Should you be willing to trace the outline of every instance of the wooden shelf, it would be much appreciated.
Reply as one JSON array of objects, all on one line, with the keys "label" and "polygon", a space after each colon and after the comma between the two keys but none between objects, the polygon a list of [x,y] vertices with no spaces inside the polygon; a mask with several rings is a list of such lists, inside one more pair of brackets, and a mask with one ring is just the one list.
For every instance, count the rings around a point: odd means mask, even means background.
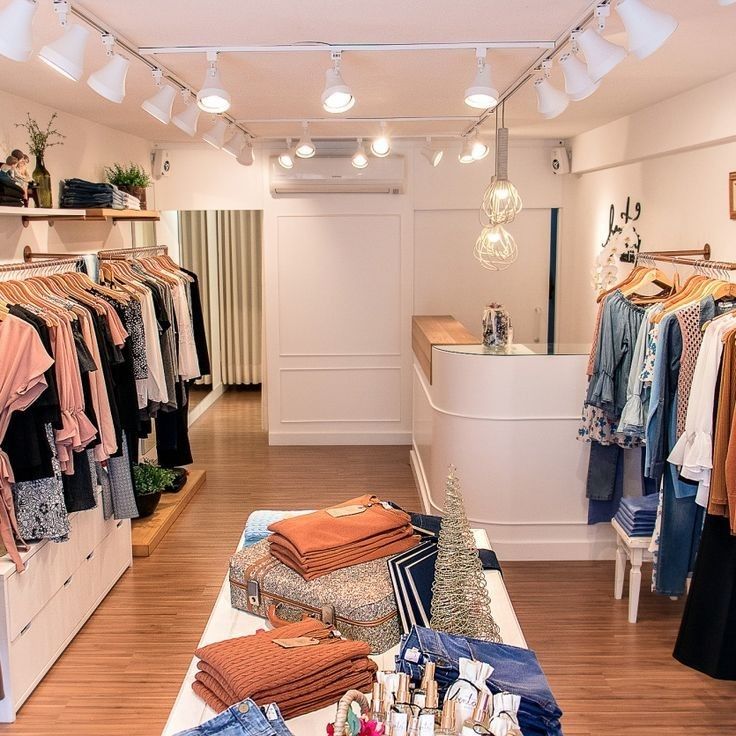
[{"label": "wooden shelf", "polygon": [[85,219],[91,221],[111,221],[115,223],[119,221],[160,221],[160,214],[158,211],[146,210],[127,210],[105,209],[87,209]]},{"label": "wooden shelf", "polygon": [[84,220],[86,215],[85,210],[77,209],[41,208],[34,208],[3,206],[0,209],[0,216],[13,216],[22,218],[23,227],[27,227],[31,221],[47,221],[52,227],[56,219],[77,220]]},{"label": "wooden shelf", "polygon": [[132,544],[134,557],[146,557],[151,555],[194,495],[204,483],[206,479],[206,471],[195,468],[190,468],[186,484],[178,493],[164,493],[156,510],[152,516],[142,519],[133,519],[132,524]]},{"label": "wooden shelf", "polygon": [[468,331],[462,324],[449,315],[439,315],[437,316],[414,316],[412,323],[412,341],[413,351],[425,373],[432,384],[432,349],[434,345],[475,345],[480,344],[481,340]]}]

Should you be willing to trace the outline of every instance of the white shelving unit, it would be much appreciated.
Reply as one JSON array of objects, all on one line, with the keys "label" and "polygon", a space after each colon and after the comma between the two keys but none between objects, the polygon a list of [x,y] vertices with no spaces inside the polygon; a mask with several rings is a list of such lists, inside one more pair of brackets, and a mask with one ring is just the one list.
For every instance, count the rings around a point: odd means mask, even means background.
[{"label": "white shelving unit", "polygon": [[0,206],[0,216],[5,217],[20,217],[26,228],[31,221],[47,221],[52,227],[55,220],[85,220],[87,211],[80,209],[40,208],[28,208],[20,207]]}]

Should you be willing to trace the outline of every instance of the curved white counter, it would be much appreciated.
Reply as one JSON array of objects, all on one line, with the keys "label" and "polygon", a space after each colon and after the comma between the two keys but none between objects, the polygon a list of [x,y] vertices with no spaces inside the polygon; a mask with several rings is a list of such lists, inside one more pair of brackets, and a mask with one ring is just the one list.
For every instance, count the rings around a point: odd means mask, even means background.
[{"label": "curved white counter", "polygon": [[588,526],[585,491],[589,446],[575,439],[586,385],[585,372],[588,357],[583,346],[574,354],[538,354],[539,346],[514,345],[509,352],[495,352],[480,345],[432,346],[431,383],[418,360],[414,362],[412,463],[426,512],[441,513],[448,465],[456,465],[464,494],[466,510],[472,526],[485,528],[501,560],[587,559],[614,558],[615,542],[609,525]]}]

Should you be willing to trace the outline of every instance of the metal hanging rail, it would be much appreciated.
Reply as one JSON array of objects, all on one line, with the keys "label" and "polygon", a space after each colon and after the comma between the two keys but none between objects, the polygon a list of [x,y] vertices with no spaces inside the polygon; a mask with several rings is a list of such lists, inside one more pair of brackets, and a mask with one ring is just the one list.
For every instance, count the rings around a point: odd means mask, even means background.
[{"label": "metal hanging rail", "polygon": [[67,257],[61,257],[53,261],[53,263],[39,261],[33,263],[27,262],[0,264],[0,273],[4,273],[20,271],[29,271],[45,269],[54,269],[54,272],[60,271],[69,270],[67,266],[74,266],[74,270],[78,269],[82,261],[81,256],[69,257],[67,253]]},{"label": "metal hanging rail", "polygon": [[[718,270],[725,271],[736,271],[736,263],[732,262],[712,260],[710,259],[711,251],[711,247],[708,243],[702,249],[688,250],[682,250],[654,251],[650,252],[640,251],[637,257],[637,261],[640,259],[646,261],[672,263],[678,265],[683,265],[692,266],[697,268]],[[701,256],[701,258],[693,258],[688,256]]]},{"label": "metal hanging rail", "polygon": [[25,246],[23,252],[24,263],[30,263],[36,260],[53,260],[75,258],[79,259],[84,256],[97,255],[97,252],[83,253],[62,253],[40,252],[33,252],[30,246]]},{"label": "metal hanging rail", "polygon": [[159,254],[164,255],[168,254],[168,246],[150,246],[144,247],[125,249],[111,249],[98,251],[97,255],[102,260],[111,260],[133,258],[142,255],[154,255]]}]

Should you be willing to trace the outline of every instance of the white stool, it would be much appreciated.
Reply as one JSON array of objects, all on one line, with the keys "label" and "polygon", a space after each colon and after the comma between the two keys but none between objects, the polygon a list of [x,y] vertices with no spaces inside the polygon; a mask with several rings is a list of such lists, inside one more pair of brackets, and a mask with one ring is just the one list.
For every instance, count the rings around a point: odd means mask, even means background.
[{"label": "white stool", "polygon": [[631,568],[629,576],[629,596],[628,619],[629,623],[636,623],[637,619],[641,580],[641,566],[651,542],[651,537],[629,537],[615,519],[611,523],[617,534],[617,545],[615,569],[614,598],[618,600],[622,599],[623,595],[624,578],[627,559],[631,561]]}]

